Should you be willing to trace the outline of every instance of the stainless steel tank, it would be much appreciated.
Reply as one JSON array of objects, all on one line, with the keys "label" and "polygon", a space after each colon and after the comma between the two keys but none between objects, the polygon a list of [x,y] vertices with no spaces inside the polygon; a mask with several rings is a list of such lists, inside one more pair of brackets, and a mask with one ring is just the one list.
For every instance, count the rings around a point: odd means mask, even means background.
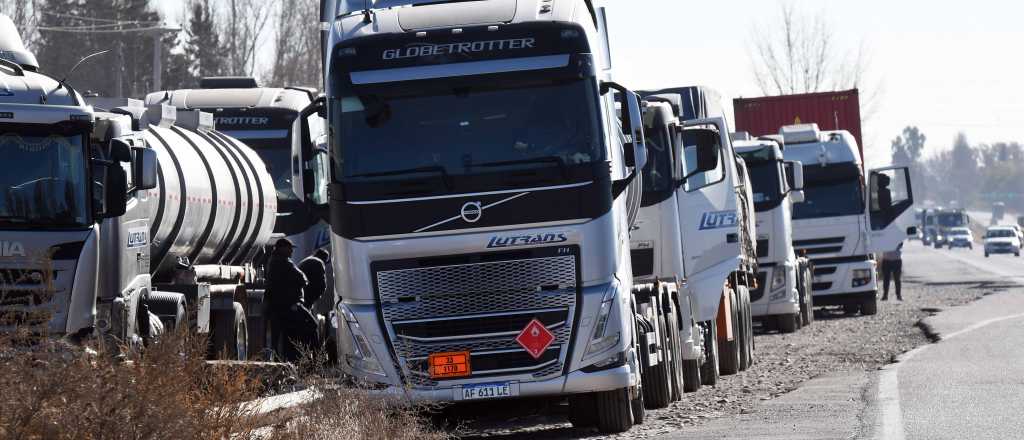
[{"label": "stainless steel tank", "polygon": [[265,164],[253,150],[237,140],[212,130],[153,125],[144,130],[144,136],[159,158],[158,187],[150,192],[152,210],[150,232],[152,250],[151,273],[160,278],[170,276],[180,257],[186,257],[192,265],[222,264],[238,266],[250,262],[259,249],[270,241],[277,214],[277,202],[274,184]]}]

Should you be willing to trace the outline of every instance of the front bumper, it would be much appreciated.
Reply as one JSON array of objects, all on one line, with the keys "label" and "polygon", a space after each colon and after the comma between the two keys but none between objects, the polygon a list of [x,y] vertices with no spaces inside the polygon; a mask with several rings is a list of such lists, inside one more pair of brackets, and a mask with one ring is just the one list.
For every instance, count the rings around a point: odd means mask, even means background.
[{"label": "front bumper", "polygon": [[855,305],[859,305],[877,296],[877,292],[873,290],[866,292],[843,293],[820,296],[815,295],[814,300],[814,306],[834,306]]},{"label": "front bumper", "polygon": [[[812,286],[815,305],[826,305],[823,298],[839,295],[856,294],[873,294],[877,291],[878,283],[876,269],[877,265],[875,261],[869,260],[832,264],[825,260],[813,260],[814,272]],[[854,275],[857,271],[869,275],[856,284]]]},{"label": "front bumper", "polygon": [[949,247],[965,247],[963,248],[973,247],[973,246],[972,242],[965,240],[957,240],[955,241],[949,242]]},{"label": "front bumper", "polygon": [[985,252],[991,254],[1014,254],[1020,252],[1020,248],[1012,245],[1008,246],[1001,246],[985,245]]},{"label": "front bumper", "polygon": [[[758,299],[750,304],[753,318],[774,315],[792,315],[800,312],[799,294],[796,285],[796,271],[793,265],[788,263],[783,265],[765,266],[766,270],[761,272],[758,277],[765,284],[760,288],[765,289],[765,293]],[[786,281],[783,286],[774,290],[770,290],[772,282],[772,273],[775,269],[782,267],[786,272]]]}]

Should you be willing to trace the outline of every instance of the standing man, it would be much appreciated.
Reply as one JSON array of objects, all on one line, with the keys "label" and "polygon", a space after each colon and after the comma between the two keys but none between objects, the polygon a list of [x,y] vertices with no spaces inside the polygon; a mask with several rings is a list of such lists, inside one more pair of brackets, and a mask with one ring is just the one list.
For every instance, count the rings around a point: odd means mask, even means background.
[{"label": "standing man", "polygon": [[[316,321],[305,308],[303,304],[303,290],[307,284],[307,279],[291,259],[294,252],[294,244],[286,238],[277,241],[267,269],[266,314],[271,325],[271,344],[276,354],[287,361],[293,361],[299,358],[297,343],[312,347],[316,344],[316,340],[310,340],[309,334],[316,335]],[[307,329],[309,319],[313,320],[313,330]],[[307,319],[304,315],[310,315]]]},{"label": "standing man", "polygon": [[888,299],[890,279],[893,279],[895,283],[895,293],[898,300],[902,302],[901,287],[902,263],[901,255],[903,243],[900,243],[896,249],[892,251],[885,252],[882,257],[883,293],[882,301],[886,301]]},{"label": "standing man", "polygon": [[314,306],[326,291],[327,285],[326,266],[329,261],[329,254],[326,250],[321,248],[316,251],[310,256],[302,260],[299,265],[299,269],[303,272],[308,282],[304,295],[303,303],[309,310],[315,310]]}]

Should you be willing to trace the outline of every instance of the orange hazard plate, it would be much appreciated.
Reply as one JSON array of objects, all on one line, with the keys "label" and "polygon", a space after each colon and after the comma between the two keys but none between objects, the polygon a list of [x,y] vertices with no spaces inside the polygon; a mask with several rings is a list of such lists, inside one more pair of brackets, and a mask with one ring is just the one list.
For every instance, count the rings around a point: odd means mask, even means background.
[{"label": "orange hazard plate", "polygon": [[458,352],[438,353],[429,355],[429,372],[432,379],[449,378],[466,377],[471,375],[470,360],[470,351]]}]

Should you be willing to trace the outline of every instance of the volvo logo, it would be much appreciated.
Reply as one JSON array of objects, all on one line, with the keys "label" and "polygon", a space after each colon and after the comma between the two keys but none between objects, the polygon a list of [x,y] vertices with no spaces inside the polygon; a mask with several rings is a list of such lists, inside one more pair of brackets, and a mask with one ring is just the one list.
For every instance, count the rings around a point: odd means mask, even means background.
[{"label": "volvo logo", "polygon": [[475,223],[481,219],[483,210],[481,202],[468,202],[462,206],[461,211],[461,217],[465,222],[470,223]]}]

